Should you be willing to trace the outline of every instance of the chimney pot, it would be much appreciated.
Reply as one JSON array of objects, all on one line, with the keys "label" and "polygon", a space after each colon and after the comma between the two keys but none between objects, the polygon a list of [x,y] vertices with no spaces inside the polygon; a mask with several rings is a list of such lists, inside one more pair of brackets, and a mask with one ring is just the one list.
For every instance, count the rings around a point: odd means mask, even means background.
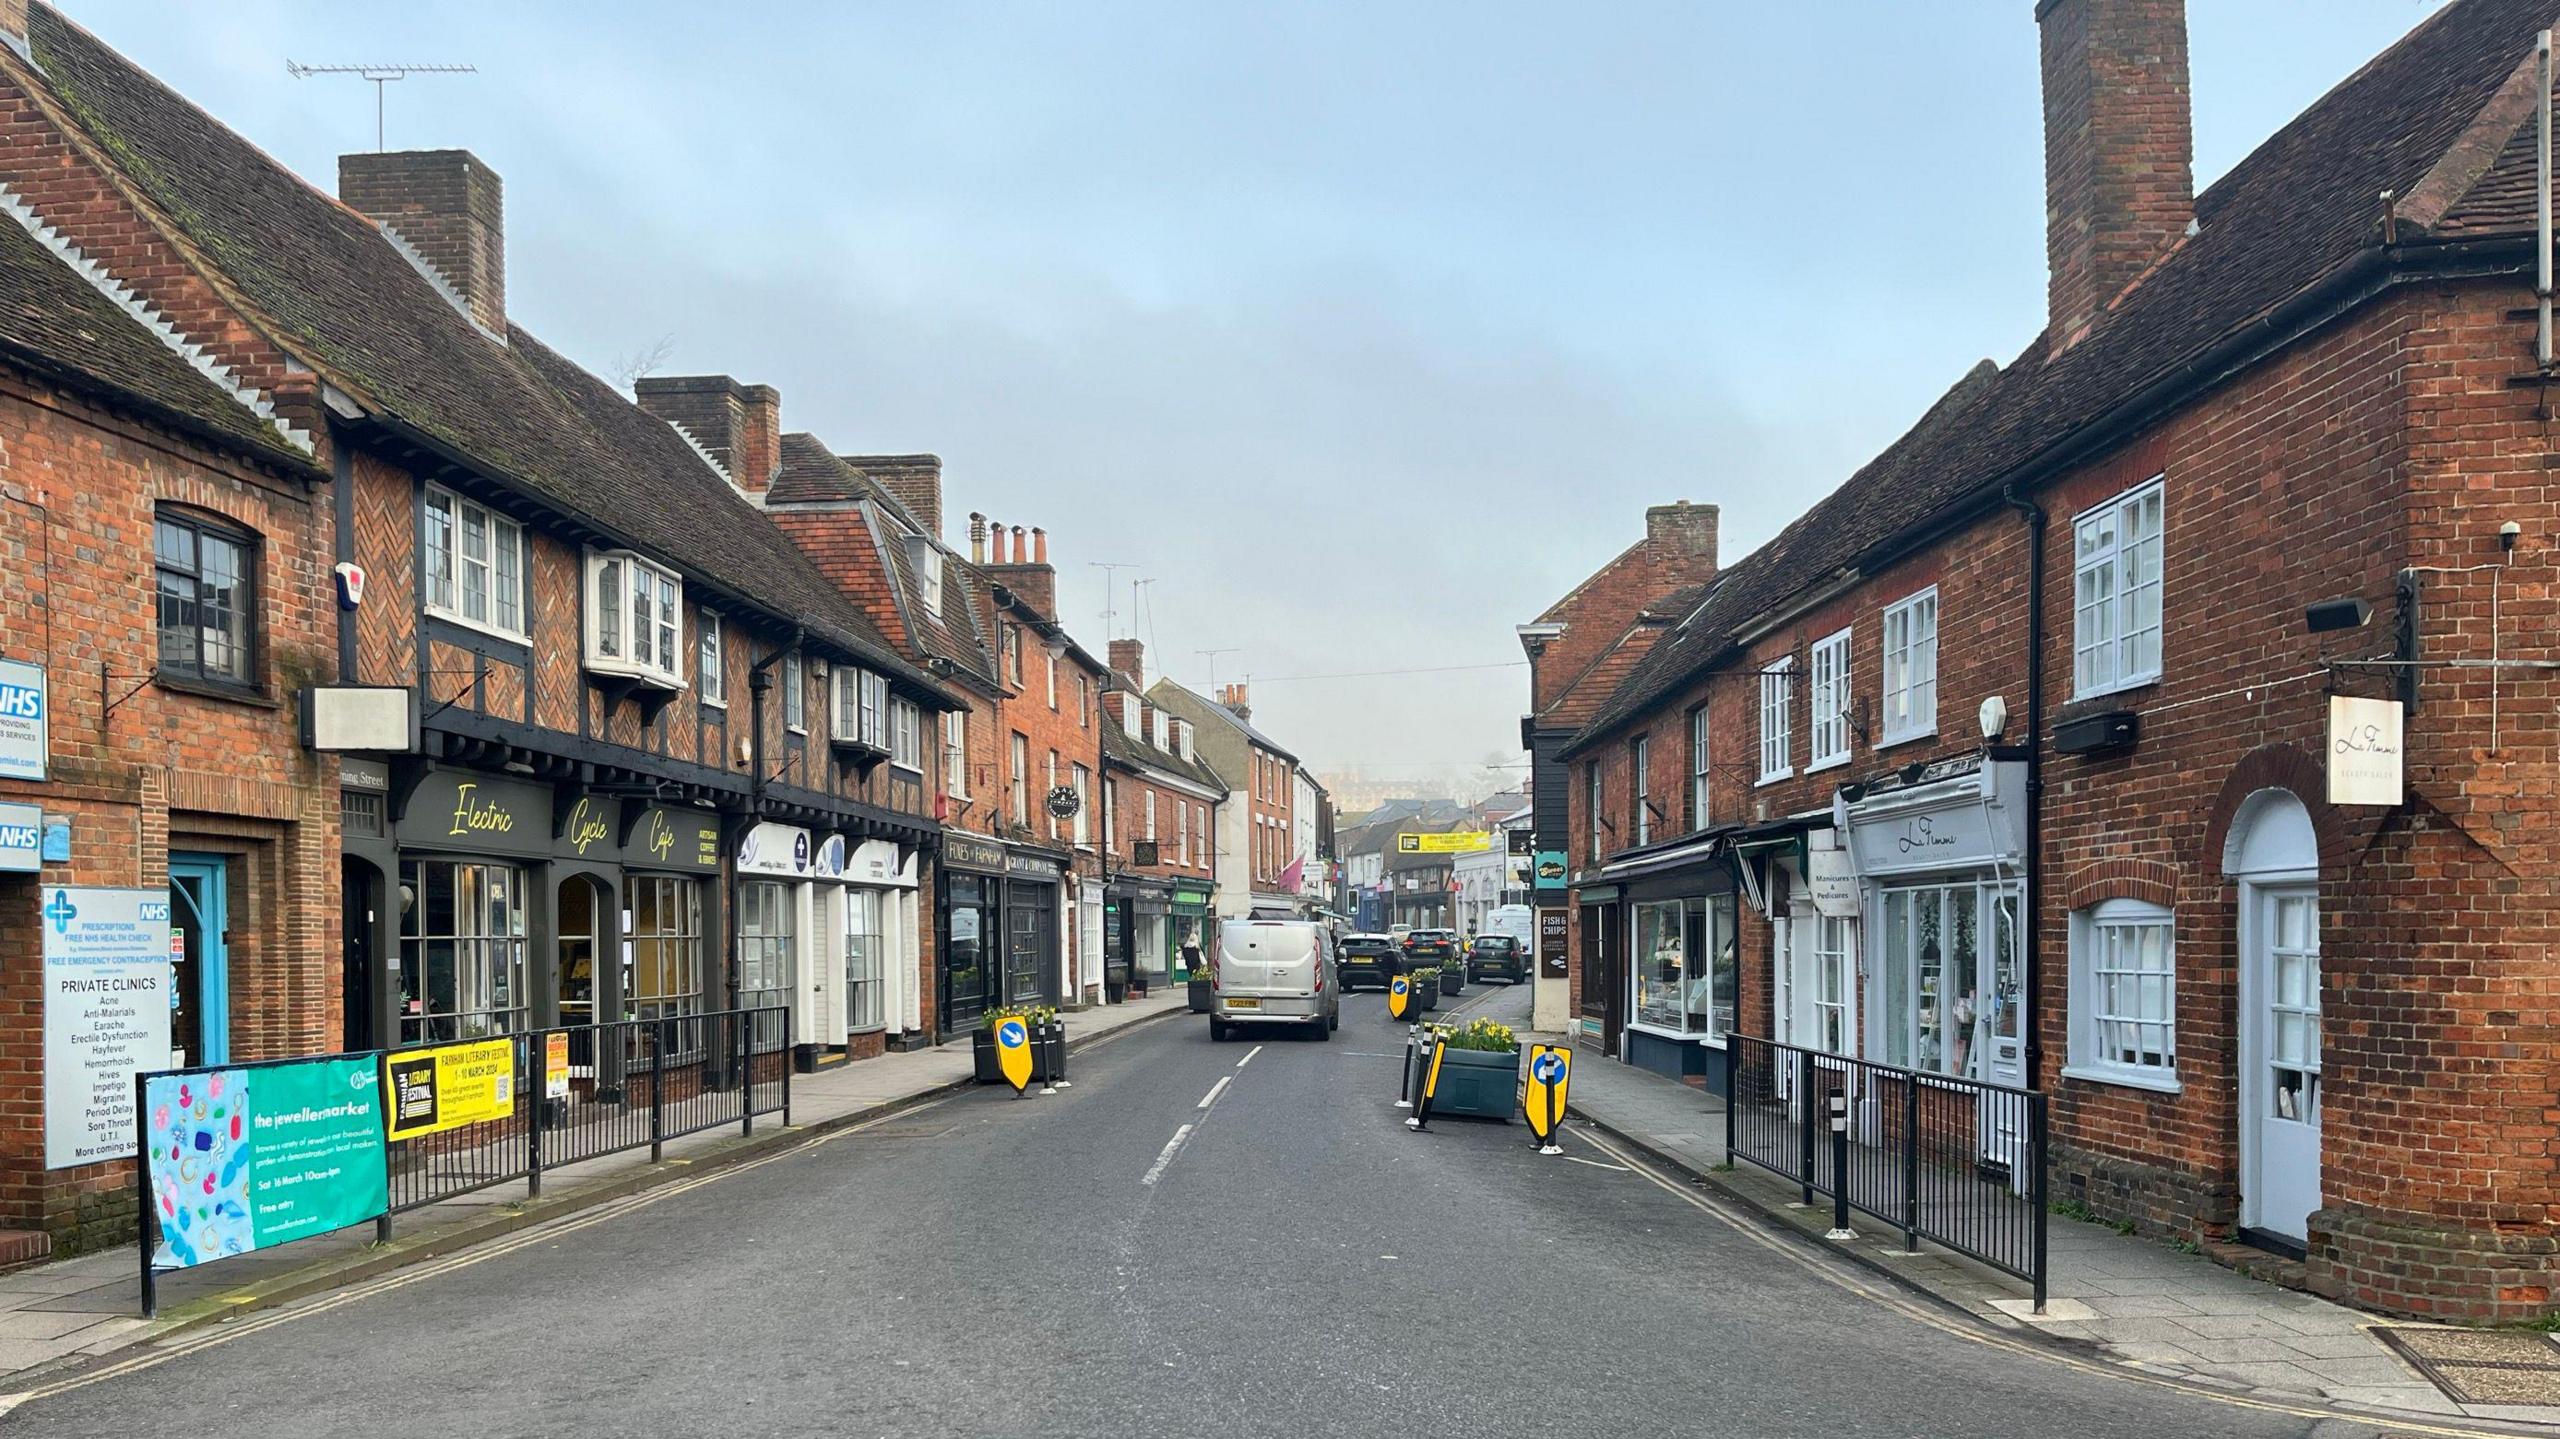
[{"label": "chimney pot", "polygon": [[972,563],[982,565],[987,562],[986,540],[987,536],[987,521],[983,514],[973,511],[969,516],[969,533]]},{"label": "chimney pot", "polygon": [[[496,173],[467,150],[346,153],[339,158],[339,196],[344,203],[397,235],[457,294],[470,318],[484,330],[502,337],[507,334],[502,185]],[[0,0],[0,30],[8,27],[8,6],[15,5],[19,34],[25,34],[25,0]]]},{"label": "chimney pot", "polygon": [[2040,38],[2048,220],[2048,346],[2055,353],[2076,342],[2108,307],[2183,236],[2193,216],[2192,141],[2188,39],[2183,0],[2042,0],[2037,9]]},{"label": "chimney pot", "polygon": [[1045,529],[1034,526],[1032,533],[1034,548],[1032,563],[1045,564],[1049,562]]}]

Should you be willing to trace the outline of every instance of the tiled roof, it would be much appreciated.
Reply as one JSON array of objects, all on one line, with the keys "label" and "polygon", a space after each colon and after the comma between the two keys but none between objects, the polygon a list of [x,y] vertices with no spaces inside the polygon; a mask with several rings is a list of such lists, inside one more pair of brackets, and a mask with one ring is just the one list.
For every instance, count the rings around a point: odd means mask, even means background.
[{"label": "tiled roof", "polygon": [[[1295,764],[1298,759],[1277,742],[1253,727],[1227,708],[1167,679],[1160,679],[1147,692],[1147,698],[1181,717],[1200,723],[1223,723],[1241,733],[1257,746]],[[1168,693],[1175,698],[1172,703],[1165,702]]]},{"label": "tiled roof", "polygon": [[[2407,196],[2469,133],[2560,8],[2553,0],[2458,0],[2434,14],[2265,142],[2196,200],[2197,228],[2105,313],[2080,341],[2054,356],[2041,335],[2004,371],[1978,366],[1912,430],[1768,543],[1720,575],[1694,610],[1641,663],[1564,753],[1574,754],[1714,666],[1746,630],[1820,585],[1974,506],[1995,501],[2004,483],[2037,480],[2061,447],[2282,306],[2380,252],[2383,190]],[[2483,211],[2508,182],[2510,144],[2479,191]],[[2493,223],[2515,229],[2512,206]]]},{"label": "tiled roof", "polygon": [[315,472],[313,461],[227,389],[194,366],[16,220],[0,214],[0,351],[17,363],[75,387],[109,395],[199,435],[260,458]]},{"label": "tiled roof", "polygon": [[501,346],[476,329],[372,223],[311,186],[76,25],[38,4],[30,24],[34,56],[54,94],[164,220],[199,250],[276,329],[279,342],[405,429],[615,541],[652,554],[808,628],[812,636],[925,686],[933,682],[902,662],[869,619],[675,431],[515,326]]},{"label": "tiled roof", "polygon": [[1205,788],[1224,793],[1227,788],[1225,781],[1207,766],[1194,760],[1186,760],[1177,753],[1157,748],[1146,741],[1130,735],[1105,713],[1102,726],[1102,751],[1106,761],[1116,760],[1133,765],[1143,764],[1164,770]]},{"label": "tiled roof", "polygon": [[912,515],[878,484],[877,478],[833,452],[813,435],[792,432],[781,437],[781,464],[767,494],[767,506],[786,509],[794,504],[853,503],[865,506],[864,531],[870,541],[867,554],[850,557],[854,572],[848,577],[858,597],[876,613],[893,608],[891,634],[905,638],[915,659],[941,658],[974,677],[994,682],[994,658],[983,640],[958,559],[945,549],[939,614],[923,605],[904,541],[921,532]]}]

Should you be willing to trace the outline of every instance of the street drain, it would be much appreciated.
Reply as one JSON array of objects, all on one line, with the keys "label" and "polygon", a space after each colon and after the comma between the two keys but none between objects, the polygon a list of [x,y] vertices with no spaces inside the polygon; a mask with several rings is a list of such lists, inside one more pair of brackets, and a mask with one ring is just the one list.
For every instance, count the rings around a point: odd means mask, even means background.
[{"label": "street drain", "polygon": [[865,1139],[919,1139],[935,1137],[948,1132],[953,1126],[908,1125],[879,1127],[861,1131]]},{"label": "street drain", "polygon": [[2549,1336],[2527,1332],[2413,1328],[2376,1328],[2371,1332],[2427,1376],[2445,1395],[2461,1403],[2492,1405],[2560,1405],[2560,1345]]}]

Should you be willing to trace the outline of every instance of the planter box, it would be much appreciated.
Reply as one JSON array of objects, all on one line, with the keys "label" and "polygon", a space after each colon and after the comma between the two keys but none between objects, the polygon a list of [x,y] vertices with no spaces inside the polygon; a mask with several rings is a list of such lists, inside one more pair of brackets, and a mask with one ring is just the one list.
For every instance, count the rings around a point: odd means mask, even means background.
[{"label": "planter box", "polygon": [[1436,1009],[1439,996],[1439,991],[1436,976],[1413,982],[1411,989],[1411,1004],[1410,1013],[1425,1013]]},{"label": "planter box", "polygon": [[1453,995],[1463,988],[1465,981],[1463,970],[1444,969],[1440,973],[1441,990],[1444,995]]},{"label": "planter box", "polygon": [[[1032,1029],[1030,1046],[1032,1059],[1031,1083],[1046,1083],[1064,1073],[1065,1028],[1062,1022]],[[972,1033],[972,1057],[975,1083],[983,1084],[1006,1084],[997,1059],[997,1051],[992,1030],[981,1029]]]},{"label": "planter box", "polygon": [[981,1028],[972,1034],[972,1055],[975,1081],[980,1084],[1000,1084],[1005,1082],[999,1068],[996,1047],[992,1032]]},{"label": "planter box", "polygon": [[1211,1013],[1213,994],[1210,982],[1204,979],[1194,979],[1187,982],[1189,1012],[1195,1014],[1206,1014]]},{"label": "planter box", "polygon": [[1498,1052],[1450,1049],[1443,1053],[1438,1084],[1429,1110],[1432,1118],[1447,1116],[1472,1117],[1509,1122],[1516,1104],[1519,1075],[1518,1051]]}]

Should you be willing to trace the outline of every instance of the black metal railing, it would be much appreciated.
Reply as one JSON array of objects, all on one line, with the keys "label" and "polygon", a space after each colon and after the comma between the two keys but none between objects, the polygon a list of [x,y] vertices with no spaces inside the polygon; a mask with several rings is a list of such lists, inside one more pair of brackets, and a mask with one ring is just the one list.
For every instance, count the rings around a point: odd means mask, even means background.
[{"label": "black metal railing", "polygon": [[[1725,1048],[1728,1162],[1747,1161],[1796,1182],[1808,1206],[1820,1194],[1900,1229],[1906,1250],[1924,1239],[2030,1282],[2039,1311],[2047,1298],[2047,1097],[2039,1092],[1875,1063],[1735,1034]],[[1828,1123],[1829,1102],[1836,1095],[1847,1098],[1847,1141],[1836,1146]]]}]

